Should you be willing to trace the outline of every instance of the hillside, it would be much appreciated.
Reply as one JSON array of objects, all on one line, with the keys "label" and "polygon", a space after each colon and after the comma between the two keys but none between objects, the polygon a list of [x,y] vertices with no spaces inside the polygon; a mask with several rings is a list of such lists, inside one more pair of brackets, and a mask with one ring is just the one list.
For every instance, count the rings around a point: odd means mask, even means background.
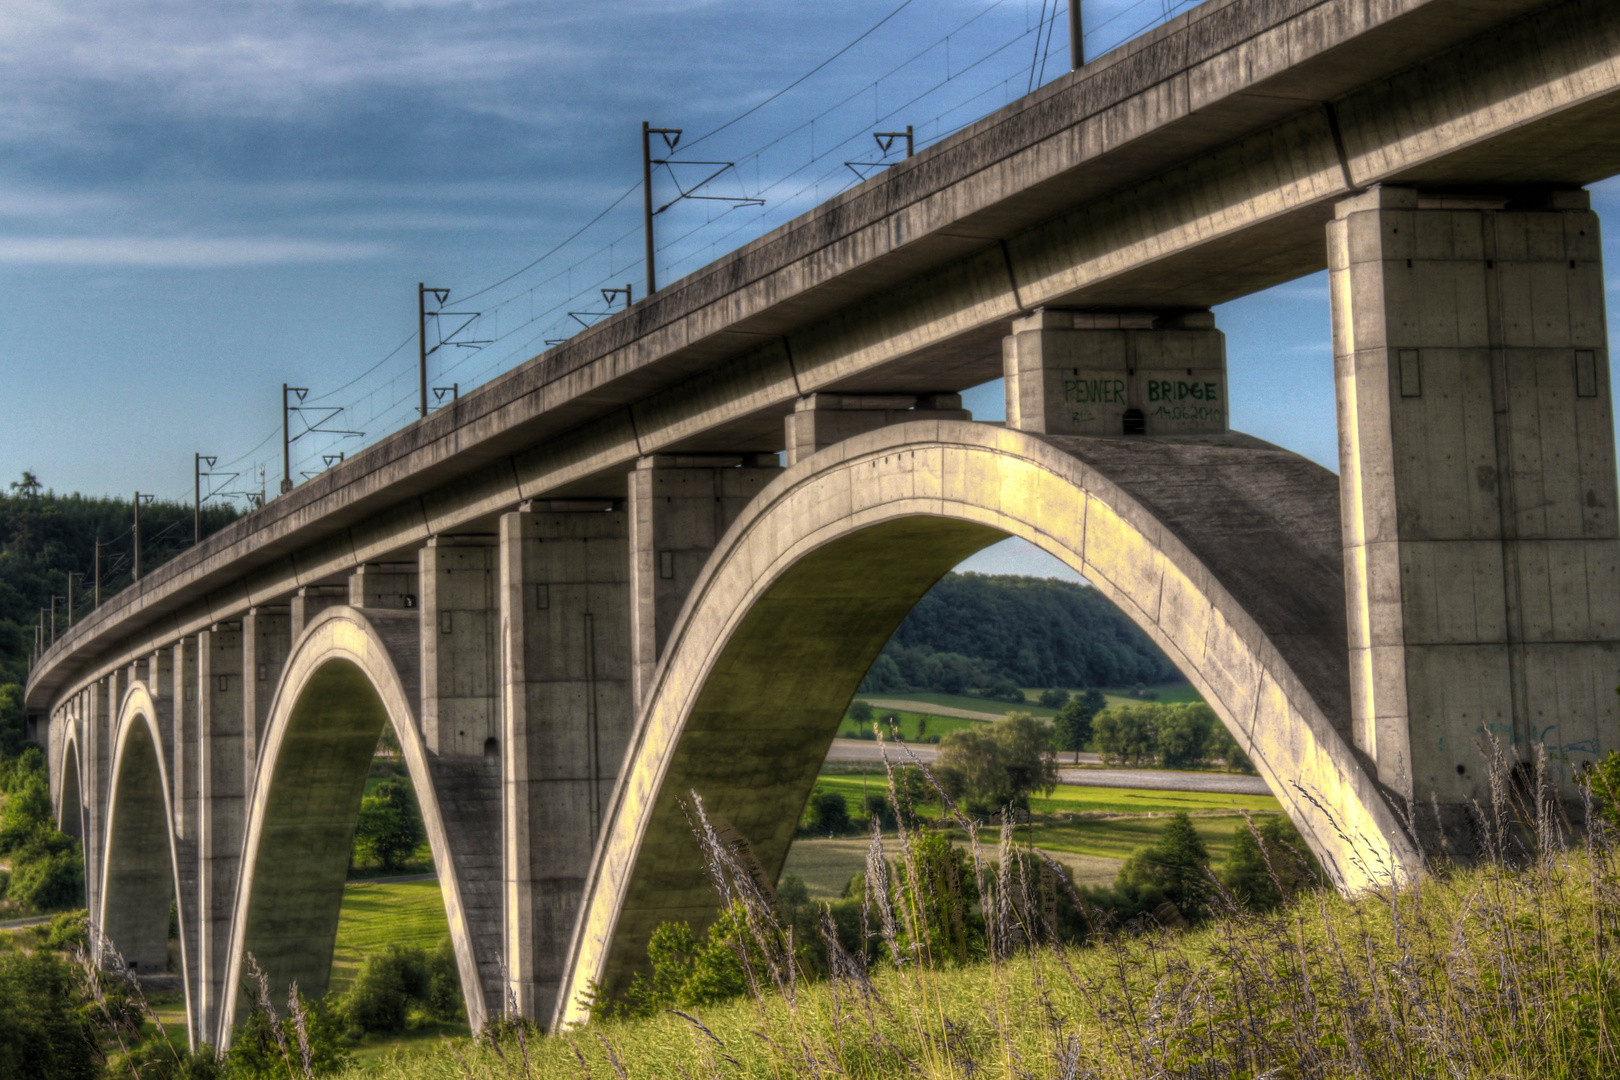
[{"label": "hillside", "polygon": [[965,688],[991,689],[1000,684],[1021,687],[1115,687],[1180,680],[1180,674],[1150,640],[1094,588],[1070,582],[1034,577],[951,573],[934,586],[900,626],[861,685],[866,693],[918,688],[959,694]]},{"label": "hillside", "polygon": [[[132,507],[129,499],[55,493],[26,472],[22,478],[0,493],[0,684],[23,683],[41,609],[49,610],[52,596],[63,598],[58,601],[58,630],[67,626],[68,573],[85,575],[74,582],[74,615],[81,617],[93,607],[93,578],[98,540],[101,548],[101,582],[104,599],[132,583]],[[193,513],[188,502],[154,501],[142,507],[142,565],[147,572],[192,545]],[[202,517],[205,536],[238,517],[233,507],[206,506]]]}]

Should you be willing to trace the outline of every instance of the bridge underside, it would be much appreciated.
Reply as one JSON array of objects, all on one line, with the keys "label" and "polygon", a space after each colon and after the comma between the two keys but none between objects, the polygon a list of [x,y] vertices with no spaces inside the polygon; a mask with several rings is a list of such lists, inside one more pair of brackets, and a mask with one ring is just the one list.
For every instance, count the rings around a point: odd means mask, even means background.
[{"label": "bridge underside", "polygon": [[[913,422],[847,440],[796,465],[762,493],[730,531],[691,594],[642,714],[591,879],[558,1020],[579,1020],[578,996],[592,983],[619,993],[643,960],[649,934],[662,921],[711,922],[718,908],[683,806],[694,794],[745,837],[769,876],[779,874],[803,807],[850,697],[892,631],[933,583],[970,553],[1008,535],[1027,538],[1087,577],[1152,637],[1212,705],[1340,882],[1354,887],[1414,861],[1414,852],[1362,759],[1351,747],[1338,482],[1330,472],[1291,453],[1240,435],[1138,439],[1033,436],[987,425]],[[1364,851],[1347,847],[1338,831],[1367,838]]]}]

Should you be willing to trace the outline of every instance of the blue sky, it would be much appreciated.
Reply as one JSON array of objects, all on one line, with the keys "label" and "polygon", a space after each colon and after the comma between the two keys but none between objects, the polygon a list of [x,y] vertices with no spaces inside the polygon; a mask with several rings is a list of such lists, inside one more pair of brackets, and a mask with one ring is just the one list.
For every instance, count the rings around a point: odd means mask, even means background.
[{"label": "blue sky", "polygon": [[[416,282],[451,288],[451,309],[486,313],[461,336],[493,341],[478,349],[444,347],[432,359],[433,383],[475,386],[578,328],[568,311],[603,311],[598,286],[642,281],[638,136],[641,120],[686,131],[679,157],[736,161],[706,192],[765,198],[763,209],[692,199],[659,217],[660,280],[668,282],[853,184],[847,161],[881,161],[870,132],[913,126],[925,146],[1067,69],[1066,27],[1043,37],[1044,0],[822,0],[815,4],[730,0],[593,0],[589,3],[409,0],[6,0],[0,15],[0,465],[7,479],[29,468],[55,490],[190,497],[192,452],[214,453],[244,488],[279,479],[279,386],[284,380],[345,411],[333,426],[366,432],[363,439],[311,435],[298,442],[296,472],[319,470],[322,452],[350,451],[405,424],[413,416]],[[1326,284],[1313,277],[1225,306],[1234,425],[1336,467]],[[1172,0],[1085,0],[1088,53],[1097,54],[1189,6]],[[697,165],[654,177],[660,204],[704,173]],[[977,416],[1000,417],[998,385],[970,394]],[[1598,210],[1620,206],[1620,189],[1601,186]],[[1028,566],[1000,548],[991,567]]]}]

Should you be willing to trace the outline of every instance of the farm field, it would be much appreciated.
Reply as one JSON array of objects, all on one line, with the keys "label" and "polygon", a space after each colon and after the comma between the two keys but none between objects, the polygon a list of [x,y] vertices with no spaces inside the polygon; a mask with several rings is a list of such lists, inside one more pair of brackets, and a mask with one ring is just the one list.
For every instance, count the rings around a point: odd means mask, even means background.
[{"label": "farm field", "polygon": [[[1122,862],[1131,852],[1154,842],[1168,814],[1187,810],[1213,861],[1226,859],[1244,810],[1255,816],[1282,812],[1275,797],[1114,788],[1060,786],[1049,796],[1032,798],[1033,821],[1017,827],[1019,840],[1029,840],[1069,866],[1080,885],[1111,886]],[[870,839],[865,837],[803,838],[793,842],[783,871],[800,875],[814,900],[837,898],[850,878],[861,870]],[[861,771],[847,767],[820,775],[813,791],[842,793],[853,816],[858,813],[866,793],[884,793],[887,781],[881,767]],[[981,843],[992,848],[999,842],[999,828],[987,827],[981,831]],[[938,805],[920,807],[922,817],[938,818]],[[952,839],[965,843],[966,836],[952,829]],[[890,832],[885,841],[898,839]]]},{"label": "farm field", "polygon": [[[1042,688],[1023,688],[1027,701],[1019,704],[973,696],[927,691],[895,691],[856,695],[856,699],[917,702],[921,706],[931,705],[981,713],[1002,715],[1010,711],[1024,711],[1036,716],[1053,717],[1057,710],[1041,706],[1036,703]],[[1147,690],[1157,694],[1157,701],[1172,704],[1203,700],[1190,684],[1182,682],[1147,686]],[[1109,706],[1136,703],[1141,700],[1130,696],[1128,687],[1102,688]]]}]

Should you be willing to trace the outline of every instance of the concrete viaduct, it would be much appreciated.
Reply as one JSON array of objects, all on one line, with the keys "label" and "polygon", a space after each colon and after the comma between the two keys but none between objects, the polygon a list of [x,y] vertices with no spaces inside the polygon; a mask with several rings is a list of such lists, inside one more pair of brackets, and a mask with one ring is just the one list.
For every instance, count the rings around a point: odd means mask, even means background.
[{"label": "concrete viaduct", "polygon": [[[1211,0],[569,340],[291,491],[148,575],[56,640],[31,671],[26,704],[50,758],[62,827],[84,837],[93,916],[140,972],[164,965],[169,905],[176,897],[192,1039],[228,1043],[248,951],[278,985],[324,991],[361,789],[380,732],[393,728],[419,791],[473,1024],[512,1010],[552,1024],[577,1020],[586,987],[622,988],[657,921],[707,918],[715,907],[678,802],[696,789],[775,872],[848,698],[891,631],[936,579],[966,555],[1007,535],[1024,537],[1083,573],[1156,641],[1211,703],[1341,883],[1350,888],[1414,866],[1420,843],[1467,844],[1463,806],[1485,796],[1478,742],[1547,746],[1560,779],[1617,744],[1615,683],[1620,682],[1620,539],[1600,228],[1582,186],[1620,171],[1620,4],[1593,0]],[[1229,429],[1225,347],[1210,306],[1327,267],[1330,271],[1341,475]],[[960,390],[1004,376],[1007,422],[975,422],[961,407]],[[1403,806],[1438,801],[1410,836]]]}]

